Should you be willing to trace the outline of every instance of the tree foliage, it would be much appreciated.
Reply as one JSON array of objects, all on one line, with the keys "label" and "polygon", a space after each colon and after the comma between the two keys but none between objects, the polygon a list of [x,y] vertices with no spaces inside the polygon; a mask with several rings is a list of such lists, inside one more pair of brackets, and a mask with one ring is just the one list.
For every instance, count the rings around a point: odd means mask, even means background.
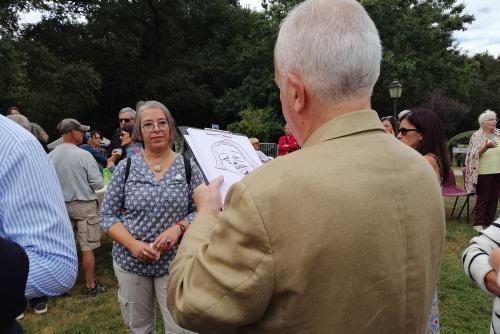
[{"label": "tree foliage", "polygon": [[271,108],[257,109],[248,108],[239,113],[241,120],[237,122],[233,123],[228,126],[228,130],[234,132],[244,134],[250,137],[255,137],[264,142],[275,142],[282,133],[282,123],[277,118],[274,112]]},{"label": "tree foliage", "polygon": [[[72,116],[95,125],[109,134],[116,128],[116,113],[124,106],[134,106],[138,100],[158,99],[167,105],[179,124],[204,127],[214,123],[256,136],[263,140],[275,140],[273,130],[284,123],[281,115],[277,88],[274,83],[273,50],[281,19],[301,0],[263,0],[264,11],[256,12],[241,7],[237,0],[187,0],[183,1],[139,0],[118,1],[110,0],[5,0],[0,6],[0,109],[16,104],[34,121],[43,124],[52,135],[60,118]],[[383,56],[381,76],[374,90],[372,105],[382,115],[392,114],[392,105],[387,86],[394,78],[404,83],[403,95],[398,103],[401,109],[421,105],[432,106],[442,117],[449,135],[473,128],[478,114],[486,108],[500,111],[500,59],[487,54],[471,56],[459,52],[452,32],[465,29],[474,18],[464,14],[464,5],[457,0],[360,0],[378,26],[383,46]],[[18,24],[19,12],[35,9],[43,12],[42,22],[24,26]],[[259,122],[269,122],[265,131]]]}]

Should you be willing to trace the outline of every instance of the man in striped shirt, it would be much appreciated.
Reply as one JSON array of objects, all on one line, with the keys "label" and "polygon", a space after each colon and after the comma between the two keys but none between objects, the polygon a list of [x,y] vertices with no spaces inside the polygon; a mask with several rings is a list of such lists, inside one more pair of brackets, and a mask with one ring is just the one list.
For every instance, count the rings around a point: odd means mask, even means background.
[{"label": "man in striped shirt", "polygon": [[26,298],[31,299],[38,297],[59,295],[69,290],[74,284],[77,274],[77,256],[73,233],[65,207],[60,185],[53,167],[37,139],[25,129],[3,116],[0,116],[0,237],[10,240],[22,246],[29,258],[29,273],[25,293]]},{"label": "man in striped shirt", "polygon": [[476,283],[481,289],[491,295],[495,296],[493,304],[492,320],[490,324],[490,334],[500,333],[500,287],[497,280],[497,273],[489,262],[489,254],[500,247],[500,218],[485,229],[477,236],[471,239],[470,243],[464,252],[462,258],[463,267],[466,275]]}]

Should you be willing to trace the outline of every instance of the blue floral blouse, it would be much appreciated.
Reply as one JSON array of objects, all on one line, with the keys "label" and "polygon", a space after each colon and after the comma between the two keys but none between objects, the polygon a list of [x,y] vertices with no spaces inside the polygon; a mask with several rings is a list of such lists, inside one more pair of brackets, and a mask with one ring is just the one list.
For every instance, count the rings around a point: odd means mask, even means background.
[{"label": "blue floral blouse", "polygon": [[[144,160],[142,154],[135,154],[131,159],[131,164],[128,179],[124,187],[126,159],[122,160],[115,169],[110,183],[104,197],[100,214],[100,222],[102,227],[106,232],[116,221],[121,221],[134,238],[149,243],[153,242],[158,235],[177,222],[184,219],[191,223],[195,215],[195,206],[192,198],[193,190],[203,182],[202,174],[195,162],[191,159],[191,181],[188,187],[186,179],[183,156],[179,154],[161,179],[156,180],[154,174],[149,168]],[[177,249],[177,245],[167,252],[163,253],[158,261],[151,263],[146,263],[139,261],[125,248],[116,242],[113,242],[112,253],[113,258],[121,268],[129,272],[140,275],[157,277],[168,274],[168,266],[175,256]],[[120,210],[124,199],[124,210]]]}]

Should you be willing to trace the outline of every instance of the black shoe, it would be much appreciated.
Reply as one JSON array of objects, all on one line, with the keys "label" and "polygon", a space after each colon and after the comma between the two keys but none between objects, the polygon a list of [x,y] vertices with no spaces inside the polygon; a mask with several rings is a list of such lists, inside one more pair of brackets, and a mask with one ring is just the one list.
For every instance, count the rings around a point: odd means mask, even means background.
[{"label": "black shoe", "polygon": [[35,314],[42,314],[46,313],[48,309],[47,305],[48,301],[48,297],[46,296],[42,297],[34,298],[30,300],[29,301],[29,302],[34,311]]},{"label": "black shoe", "polygon": [[93,288],[86,288],[85,291],[85,296],[88,297],[95,297],[98,293],[102,293],[106,291],[107,291],[106,287],[96,282],[95,283],[95,287]]}]

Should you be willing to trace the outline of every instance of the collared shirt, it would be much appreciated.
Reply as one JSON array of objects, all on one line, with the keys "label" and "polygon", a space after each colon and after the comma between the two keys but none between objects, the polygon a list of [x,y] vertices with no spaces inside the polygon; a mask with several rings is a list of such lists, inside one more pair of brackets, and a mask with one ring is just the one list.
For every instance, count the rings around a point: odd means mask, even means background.
[{"label": "collared shirt", "polygon": [[87,201],[96,200],[97,198],[95,191],[101,189],[104,185],[102,176],[98,168],[97,163],[90,153],[80,148],[73,144],[65,143],[58,146],[48,155],[54,166],[62,188],[65,202],[76,201],[74,200]]},{"label": "collared shirt", "polygon": [[60,185],[53,167],[38,141],[27,131],[3,116],[0,116],[0,237],[16,242],[23,247],[29,258],[29,274],[25,293],[27,298],[62,294],[71,288],[75,281],[77,273],[77,259],[75,242],[70,222],[65,207]]},{"label": "collared shirt", "polygon": [[[144,161],[142,154],[135,154],[131,159],[129,175],[125,184],[125,171],[126,159],[120,162],[113,173],[113,177],[105,195],[101,210],[100,220],[102,228],[107,231],[116,221],[121,221],[129,232],[135,239],[150,243],[160,234],[180,220],[192,221],[195,214],[195,207],[192,197],[193,189],[203,182],[203,177],[197,165],[191,160],[192,173],[191,182],[187,185],[183,157],[179,154],[161,179],[157,180],[152,172]],[[140,262],[124,247],[114,241],[112,253],[113,258],[122,269],[139,275],[159,277],[168,274],[168,266],[175,256],[177,249],[177,245],[171,250],[162,254],[158,261],[151,263]],[[124,211],[121,212],[123,202],[125,206]]]}]

